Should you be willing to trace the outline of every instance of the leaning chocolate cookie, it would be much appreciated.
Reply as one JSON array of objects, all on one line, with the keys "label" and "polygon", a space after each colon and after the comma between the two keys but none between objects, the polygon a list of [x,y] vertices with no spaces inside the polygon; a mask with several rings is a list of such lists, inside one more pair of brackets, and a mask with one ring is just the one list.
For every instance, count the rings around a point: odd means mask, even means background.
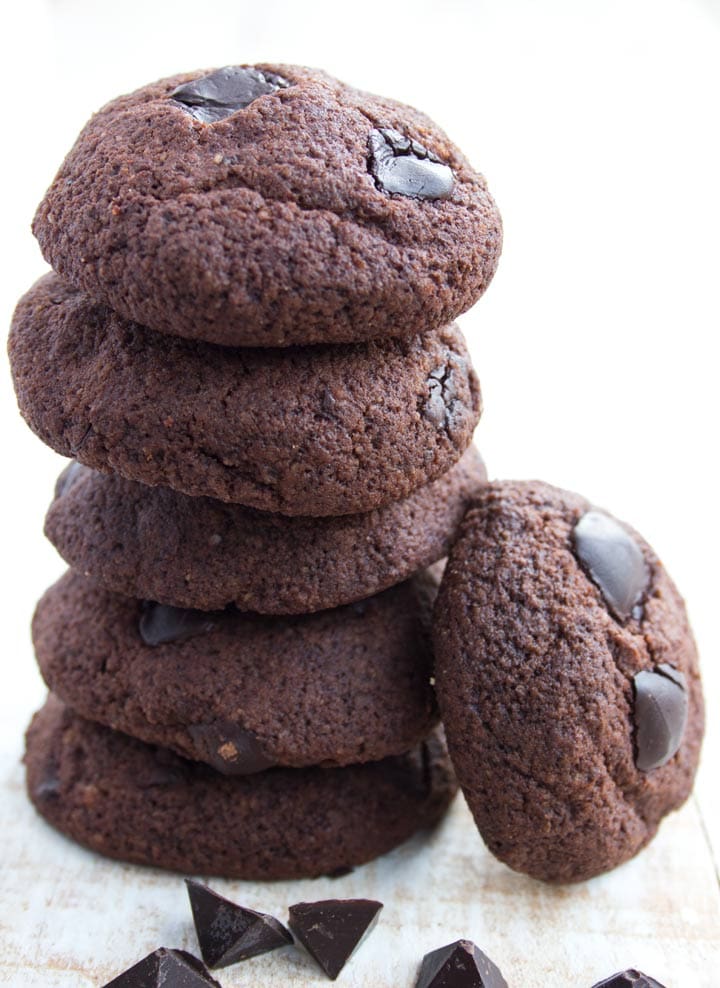
[{"label": "leaning chocolate cookie", "polygon": [[166,333],[233,346],[281,346],[325,342],[350,342],[438,329],[469,307],[482,294],[494,274],[501,248],[501,220],[484,180],[435,124],[413,108],[350,88],[319,71],[293,66],[259,66],[180,75],[157,82],[107,104],[84,128],[39,208],[33,226],[46,259],[67,279],[128,318]]},{"label": "leaning chocolate cookie", "polygon": [[436,732],[408,755],[340,769],[274,769],[249,777],[229,778],[210,769],[80,718],[52,696],[31,723],[26,739],[27,789],[35,808],[54,827],[92,850],[112,858],[190,873],[254,880],[287,879],[325,875],[362,864],[394,848],[416,832],[436,824],[448,808],[456,787],[442,737]]},{"label": "leaning chocolate cookie", "polygon": [[429,571],[367,600],[316,614],[273,619],[230,609],[218,612],[188,610],[135,600],[105,591],[72,569],[47,591],[39,603],[33,621],[33,637],[40,670],[51,690],[80,714],[145,741],[167,747],[229,774],[247,774],[272,766],[342,765],[376,760],[412,749],[439,720],[432,688],[431,615],[437,584]]},{"label": "leaning chocolate cookie", "polygon": [[653,837],[663,816],[682,804],[691,791],[703,732],[704,713],[696,650],[682,599],[654,552],[636,532],[578,496],[538,482],[507,482],[488,485],[466,517],[450,559],[435,608],[435,633],[437,692],[453,762],[476,824],[490,850],[514,869],[551,882],[570,882],[588,878],[628,860]]},{"label": "leaning chocolate cookie", "polygon": [[164,336],[129,322],[51,274],[41,278],[18,304],[10,336],[9,351],[20,409],[30,426],[49,446],[98,470],[113,471],[131,480],[289,515],[336,515],[367,511],[403,497],[449,470],[467,448],[481,412],[480,389],[461,333],[454,325],[417,337],[348,345],[270,350],[226,348]]},{"label": "leaning chocolate cookie", "polygon": [[367,513],[325,518],[290,518],[201,497],[191,498],[161,486],[152,488],[86,468],[74,461],[60,476],[45,525],[46,534],[70,565],[89,575],[109,590],[174,606],[214,610],[233,603],[240,609],[269,614],[308,613],[360,600],[396,584],[445,556],[472,497],[482,489],[487,479],[484,463],[473,446],[449,472],[404,499]]}]

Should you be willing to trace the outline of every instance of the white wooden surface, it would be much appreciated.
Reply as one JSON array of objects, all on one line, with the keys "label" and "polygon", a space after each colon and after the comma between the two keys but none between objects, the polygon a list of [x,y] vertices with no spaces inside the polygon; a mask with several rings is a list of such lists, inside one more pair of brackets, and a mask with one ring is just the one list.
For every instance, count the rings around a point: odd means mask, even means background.
[{"label": "white wooden surface", "polygon": [[[703,658],[709,724],[695,798],[668,821],[649,850],[616,872],[576,888],[553,890],[513,874],[485,853],[459,800],[451,817],[429,842],[416,842],[342,880],[260,886],[218,883],[230,895],[279,915],[292,900],[330,895],[378,897],[387,903],[380,924],[338,982],[368,988],[409,986],[422,953],[460,936],[471,936],[501,965],[512,988],[582,988],[618,968],[638,964],[670,988],[716,988],[720,983],[720,795],[718,579],[718,360],[720,240],[720,136],[716,119],[720,86],[720,6],[716,0],[612,0],[590,5],[571,0],[418,0],[391,4],[370,0],[345,8],[328,0],[174,1],[25,0],[0,7],[3,102],[0,311],[6,324],[17,298],[45,268],[27,227],[36,204],[87,115],[112,96],[179,69],[270,59],[317,64],[359,86],[413,102],[435,117],[487,176],[505,219],[506,244],[498,275],[485,299],[462,320],[483,385],[486,411],[476,437],[494,476],[535,476],[579,491],[633,523],[654,544],[687,598]],[[159,944],[193,946],[189,915],[180,878],[101,861],[53,833],[34,814],[23,796],[19,758],[24,725],[44,697],[27,636],[34,600],[64,568],[41,534],[41,522],[61,460],[32,437],[17,414],[6,370],[0,393],[3,444],[0,707],[0,985],[55,988],[97,985]],[[221,972],[223,986],[324,984],[299,956],[287,952]]]},{"label": "white wooden surface", "polygon": [[[511,872],[483,850],[464,804],[458,799],[448,819],[429,837],[417,838],[390,855],[343,878],[268,884],[215,881],[210,884],[232,899],[286,919],[287,906],[296,901],[332,897],[369,897],[385,902],[379,924],[339,977],[348,988],[412,986],[421,954],[463,936],[475,940],[502,969],[510,986],[533,988],[587,986],[618,969],[636,965],[671,988],[718,988],[720,967],[717,934],[720,923],[720,899],[708,844],[702,837],[694,801],[665,823],[658,838],[644,854],[612,873],[575,887],[549,888]],[[1,816],[7,889],[13,905],[0,956],[0,985],[52,988],[91,988],[103,983],[160,944],[198,951],[181,877],[110,862],[82,850],[36,821],[23,795],[19,770],[11,767],[3,781],[7,794]],[[325,985],[327,980],[300,951],[290,948],[217,972],[223,988],[253,984],[265,988]]]}]

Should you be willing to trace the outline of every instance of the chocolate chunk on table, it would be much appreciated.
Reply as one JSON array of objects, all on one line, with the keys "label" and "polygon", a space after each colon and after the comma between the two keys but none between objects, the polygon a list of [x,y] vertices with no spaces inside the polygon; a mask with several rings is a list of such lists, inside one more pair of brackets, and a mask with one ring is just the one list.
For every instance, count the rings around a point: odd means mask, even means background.
[{"label": "chocolate chunk on table", "polygon": [[199,945],[204,962],[211,968],[224,967],[290,944],[294,941],[288,930],[275,918],[232,902],[201,883],[187,879],[186,883]]},{"label": "chocolate chunk on table", "polygon": [[185,951],[165,948],[159,948],[106,984],[103,988],[214,988],[221,988],[220,984],[212,978],[203,964],[197,958]]},{"label": "chocolate chunk on table", "polygon": [[382,904],[374,900],[354,899],[343,900],[332,899],[309,903],[299,903],[289,908],[289,926],[293,933],[330,979],[335,980],[351,956],[376,923]]},{"label": "chocolate chunk on table", "polygon": [[628,969],[624,971],[616,973],[608,978],[596,983],[592,988],[663,988],[665,987],[653,978],[635,969]]},{"label": "chocolate chunk on table", "polygon": [[507,988],[507,984],[498,967],[470,940],[462,939],[430,952],[424,956],[416,984],[416,988]]}]

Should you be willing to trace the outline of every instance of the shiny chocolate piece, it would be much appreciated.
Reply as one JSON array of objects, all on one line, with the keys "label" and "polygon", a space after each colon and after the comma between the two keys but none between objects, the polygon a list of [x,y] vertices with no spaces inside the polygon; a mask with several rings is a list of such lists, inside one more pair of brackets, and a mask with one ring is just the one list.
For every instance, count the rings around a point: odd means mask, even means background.
[{"label": "shiny chocolate piece", "polygon": [[454,372],[452,368],[444,364],[430,372],[428,382],[429,394],[423,410],[425,416],[439,428],[446,428],[452,423],[455,407],[459,399],[459,395],[456,386]]},{"label": "shiny chocolate piece", "polygon": [[650,572],[640,549],[635,541],[615,519],[601,512],[592,510],[582,516],[575,527],[573,535],[577,554],[613,612],[620,620],[625,621],[632,615],[638,619],[642,613],[632,611],[639,603],[650,582]]},{"label": "shiny chocolate piece", "polygon": [[190,879],[185,879],[199,945],[204,963],[211,968],[224,967],[293,943],[293,937],[281,923],[273,917],[236,904],[218,894],[206,886]]},{"label": "shiny chocolate piece", "polygon": [[685,676],[680,672],[667,664],[661,664],[652,671],[644,670],[636,674],[633,680],[634,692],[634,719],[636,730],[636,766],[641,771],[648,772],[667,763],[679,749],[685,729],[688,715],[688,699]]},{"label": "shiny chocolate piece", "polygon": [[592,988],[664,988],[666,987],[653,978],[635,969],[628,969],[622,972],[619,972],[593,985]]},{"label": "shiny chocolate piece", "polygon": [[56,482],[54,490],[54,498],[57,499],[63,495],[81,475],[84,469],[78,461],[72,460],[61,473]]},{"label": "shiny chocolate piece", "polygon": [[431,200],[446,199],[452,194],[455,180],[452,169],[421,144],[390,128],[373,130],[368,140],[370,154],[369,159],[369,170],[380,190],[390,194],[399,194],[411,198]]},{"label": "shiny chocolate piece", "polygon": [[207,612],[159,604],[151,601],[145,601],[143,606],[139,622],[139,633],[145,644],[151,646],[179,641],[214,631],[224,612]]},{"label": "shiny chocolate piece", "polygon": [[182,950],[159,948],[103,986],[103,988],[162,988],[221,988],[218,982],[211,977],[204,964],[191,954]]},{"label": "shiny chocolate piece", "polygon": [[472,941],[462,939],[426,954],[423,959],[416,984],[416,988],[507,988],[507,984],[499,969]]},{"label": "shiny chocolate piece", "polygon": [[212,123],[223,119],[235,112],[248,106],[257,98],[288,87],[291,83],[277,75],[252,68],[228,66],[200,78],[179,86],[169,94],[171,99],[181,104],[191,116],[203,123]]},{"label": "shiny chocolate piece", "polygon": [[188,730],[199,751],[201,759],[225,775],[240,775],[253,774],[278,764],[268,757],[253,733],[230,721],[216,721],[211,723],[190,725]]},{"label": "shiny chocolate piece", "polygon": [[331,980],[335,980],[355,950],[372,929],[377,921],[383,903],[371,900],[359,899],[337,900],[332,899],[309,903],[299,903],[289,908],[289,926],[295,936]]}]

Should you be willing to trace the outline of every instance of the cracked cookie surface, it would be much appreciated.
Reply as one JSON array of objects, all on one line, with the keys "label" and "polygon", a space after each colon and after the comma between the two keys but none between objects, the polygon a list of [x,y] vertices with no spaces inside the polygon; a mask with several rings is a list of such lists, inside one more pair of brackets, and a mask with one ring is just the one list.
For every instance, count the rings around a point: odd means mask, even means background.
[{"label": "cracked cookie surface", "polygon": [[290,518],[202,497],[190,498],[165,487],[150,487],[90,469],[73,461],[58,479],[55,498],[46,516],[45,533],[69,565],[89,575],[108,590],[175,606],[214,610],[233,603],[240,609],[269,614],[309,613],[365,598],[397,583],[446,556],[467,507],[488,479],[480,454],[471,446],[453,468],[441,477],[400,500],[370,512],[326,518]]},{"label": "cracked cookie surface", "polygon": [[150,485],[163,485],[193,496],[203,495],[285,515],[321,516],[365,512],[400,499],[445,473],[467,449],[481,412],[480,388],[461,333],[454,325],[419,336],[354,344],[281,349],[233,349],[165,336],[128,321],[50,273],[39,280],[17,305],[8,346],[19,406],[30,427],[52,448],[89,466]]},{"label": "cracked cookie surface", "polygon": [[270,618],[234,610],[203,612],[164,607],[107,592],[72,569],[47,591],[39,603],[33,620],[33,637],[38,663],[49,688],[78,713],[151,743],[163,745],[189,758],[203,761],[228,774],[251,773],[272,766],[342,765],[375,760],[409,751],[433,728],[438,718],[432,686],[431,614],[437,583],[430,571],[415,575],[411,580],[357,603],[311,615]]},{"label": "cracked cookie surface", "polygon": [[[46,258],[63,277],[131,319],[165,333],[234,346],[277,346],[329,342],[352,342],[393,335],[412,335],[445,325],[475,302],[491,281],[501,249],[501,221],[485,182],[443,132],[422,113],[394,101],[357,91],[321,72],[295,66],[263,66],[242,70],[271,81],[261,89],[250,79],[250,103],[215,120],[200,120],[197,92],[180,103],[177,92],[202,89],[203,72],[164,79],[111,102],[88,121],[36,213],[34,229]],[[208,105],[212,115],[228,101],[217,97]],[[378,138],[387,150],[380,156]]]},{"label": "cracked cookie surface", "polygon": [[[492,852],[515,869],[552,882],[580,881],[614,867],[636,854],[654,835],[662,817],[682,804],[691,791],[703,730],[703,701],[695,646],[681,596],[654,552],[635,531],[591,507],[583,498],[538,482],[499,482],[488,485],[466,516],[448,563],[435,610],[436,689],[454,765],[480,833]],[[649,698],[645,679],[650,672],[662,688]]]},{"label": "cracked cookie surface", "polygon": [[256,880],[287,879],[327,875],[358,866],[394,848],[418,831],[435,825],[442,817],[456,792],[455,782],[441,733],[437,730],[410,753],[378,762],[335,769],[273,769],[251,776],[230,778],[204,766],[85,720],[66,708],[53,695],[34,717],[26,736],[26,773],[28,793],[38,812],[54,827],[90,849],[111,858],[184,872]]}]

